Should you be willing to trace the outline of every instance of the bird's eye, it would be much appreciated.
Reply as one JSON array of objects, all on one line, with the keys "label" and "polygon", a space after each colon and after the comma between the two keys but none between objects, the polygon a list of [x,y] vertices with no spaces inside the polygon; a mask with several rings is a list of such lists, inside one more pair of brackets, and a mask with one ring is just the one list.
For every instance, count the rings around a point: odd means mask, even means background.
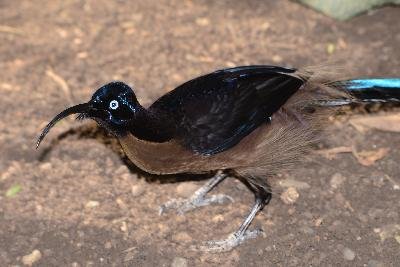
[{"label": "bird's eye", "polygon": [[119,104],[117,100],[111,100],[109,105],[110,109],[115,110],[119,107]]}]

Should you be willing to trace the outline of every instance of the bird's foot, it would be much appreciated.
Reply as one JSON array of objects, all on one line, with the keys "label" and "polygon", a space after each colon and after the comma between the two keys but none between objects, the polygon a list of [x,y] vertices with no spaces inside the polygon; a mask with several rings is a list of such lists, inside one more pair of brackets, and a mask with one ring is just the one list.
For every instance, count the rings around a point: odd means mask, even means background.
[{"label": "bird's foot", "polygon": [[238,246],[247,240],[252,239],[254,239],[261,235],[265,235],[262,229],[258,229],[256,230],[251,230],[253,231],[248,230],[241,234],[237,232],[235,232],[229,235],[227,239],[221,240],[206,241],[202,245],[198,246],[194,246],[190,247],[194,250],[197,250],[216,253],[225,252],[229,251]]},{"label": "bird's foot", "polygon": [[160,206],[159,213],[161,215],[167,211],[173,209],[175,209],[177,213],[181,215],[188,211],[201,207],[206,206],[212,204],[222,204],[230,202],[234,202],[233,198],[227,195],[221,194],[215,194],[217,195],[212,195],[206,199],[204,196],[193,196],[189,198],[185,199],[180,198],[178,199],[172,199]]}]

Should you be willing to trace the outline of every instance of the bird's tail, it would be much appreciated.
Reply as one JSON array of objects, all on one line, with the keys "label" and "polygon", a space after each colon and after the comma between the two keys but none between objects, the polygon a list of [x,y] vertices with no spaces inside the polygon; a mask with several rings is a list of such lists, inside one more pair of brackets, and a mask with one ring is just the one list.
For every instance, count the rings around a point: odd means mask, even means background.
[{"label": "bird's tail", "polygon": [[348,94],[349,98],[342,98],[326,100],[321,103],[324,106],[339,106],[346,105],[354,103],[400,103],[400,78],[367,78],[363,79],[354,79],[329,83],[328,86],[336,88]]}]

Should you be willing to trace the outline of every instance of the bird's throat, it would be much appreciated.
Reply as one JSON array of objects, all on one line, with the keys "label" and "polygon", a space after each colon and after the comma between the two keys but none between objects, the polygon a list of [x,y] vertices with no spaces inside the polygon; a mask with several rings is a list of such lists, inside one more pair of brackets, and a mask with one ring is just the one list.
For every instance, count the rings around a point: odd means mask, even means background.
[{"label": "bird's throat", "polygon": [[142,140],[160,143],[165,142],[171,140],[174,136],[175,132],[175,128],[173,124],[170,119],[163,114],[157,114],[159,113],[149,111],[143,108],[135,114],[135,118],[131,121],[127,127],[126,131],[138,138]]}]

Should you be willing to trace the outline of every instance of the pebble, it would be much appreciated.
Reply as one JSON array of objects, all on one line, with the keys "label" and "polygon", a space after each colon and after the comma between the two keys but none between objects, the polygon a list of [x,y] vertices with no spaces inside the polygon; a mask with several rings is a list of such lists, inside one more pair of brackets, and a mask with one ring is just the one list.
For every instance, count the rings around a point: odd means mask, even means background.
[{"label": "pebble", "polygon": [[88,201],[85,206],[87,208],[93,208],[98,206],[101,204],[97,201],[90,200],[92,201]]},{"label": "pebble", "polygon": [[52,164],[48,162],[40,164],[39,168],[40,168],[41,171],[48,171],[52,169]]},{"label": "pebble", "polygon": [[116,202],[120,209],[127,209],[127,205],[126,204],[121,198],[117,198],[116,201]]},{"label": "pebble", "polygon": [[137,197],[143,194],[144,192],[144,186],[140,184],[135,184],[137,185],[132,185],[131,189],[131,193],[133,197]]},{"label": "pebble", "polygon": [[284,60],[283,59],[282,57],[278,55],[274,55],[272,58],[272,61],[275,63],[280,63]]},{"label": "pebble", "polygon": [[304,226],[300,229],[306,234],[310,234],[310,235],[314,234],[314,230],[311,228],[307,226]]},{"label": "pebble", "polygon": [[343,256],[345,260],[351,261],[355,259],[355,252],[348,248],[344,248],[343,251]]},{"label": "pebble", "polygon": [[128,227],[126,222],[124,220],[121,224],[120,229],[122,232],[127,232],[128,231]]},{"label": "pebble", "polygon": [[195,21],[197,25],[202,26],[206,26],[210,24],[210,20],[208,18],[202,17],[204,18],[197,18]]},{"label": "pebble", "polygon": [[322,225],[323,221],[323,219],[321,218],[317,218],[314,223],[315,227],[316,225],[317,227]]},{"label": "pebble", "polygon": [[182,232],[178,233],[173,236],[173,240],[179,242],[186,243],[192,241],[192,237],[187,233],[185,232]]},{"label": "pebble", "polygon": [[131,180],[131,176],[130,173],[125,173],[121,175],[120,178],[125,181],[127,181]]},{"label": "pebble", "polygon": [[111,249],[112,247],[112,243],[109,241],[107,241],[104,246],[106,249]]},{"label": "pebble", "polygon": [[171,267],[187,267],[188,265],[187,260],[185,258],[179,257],[175,257],[172,262]]},{"label": "pebble", "polygon": [[220,214],[215,216],[212,218],[212,221],[216,223],[221,222],[225,221],[224,220],[224,216]]},{"label": "pebble", "polygon": [[369,260],[367,266],[370,267],[383,267],[386,266],[382,263],[378,261],[374,260]]},{"label": "pebble", "polygon": [[36,249],[37,250],[34,250],[29,254],[22,257],[22,261],[24,265],[31,266],[36,262],[40,260],[42,256],[41,252],[40,251]]},{"label": "pebble", "polygon": [[339,188],[343,183],[346,179],[347,178],[343,176],[343,175],[339,173],[334,173],[336,174],[332,175],[330,182],[331,187],[335,189]]},{"label": "pebble", "polygon": [[181,197],[185,198],[189,197],[198,189],[198,185],[195,184],[197,183],[191,182],[183,182],[178,185],[176,189],[176,193]]},{"label": "pebble", "polygon": [[310,185],[309,184],[305,182],[299,181],[292,179],[285,179],[280,181],[279,180],[279,185],[283,187],[293,187],[299,189],[309,189],[310,187]]},{"label": "pebble", "polygon": [[299,197],[299,193],[297,192],[296,188],[292,187],[288,187],[287,190],[282,193],[280,197],[282,201],[286,204],[292,204],[296,202]]}]

